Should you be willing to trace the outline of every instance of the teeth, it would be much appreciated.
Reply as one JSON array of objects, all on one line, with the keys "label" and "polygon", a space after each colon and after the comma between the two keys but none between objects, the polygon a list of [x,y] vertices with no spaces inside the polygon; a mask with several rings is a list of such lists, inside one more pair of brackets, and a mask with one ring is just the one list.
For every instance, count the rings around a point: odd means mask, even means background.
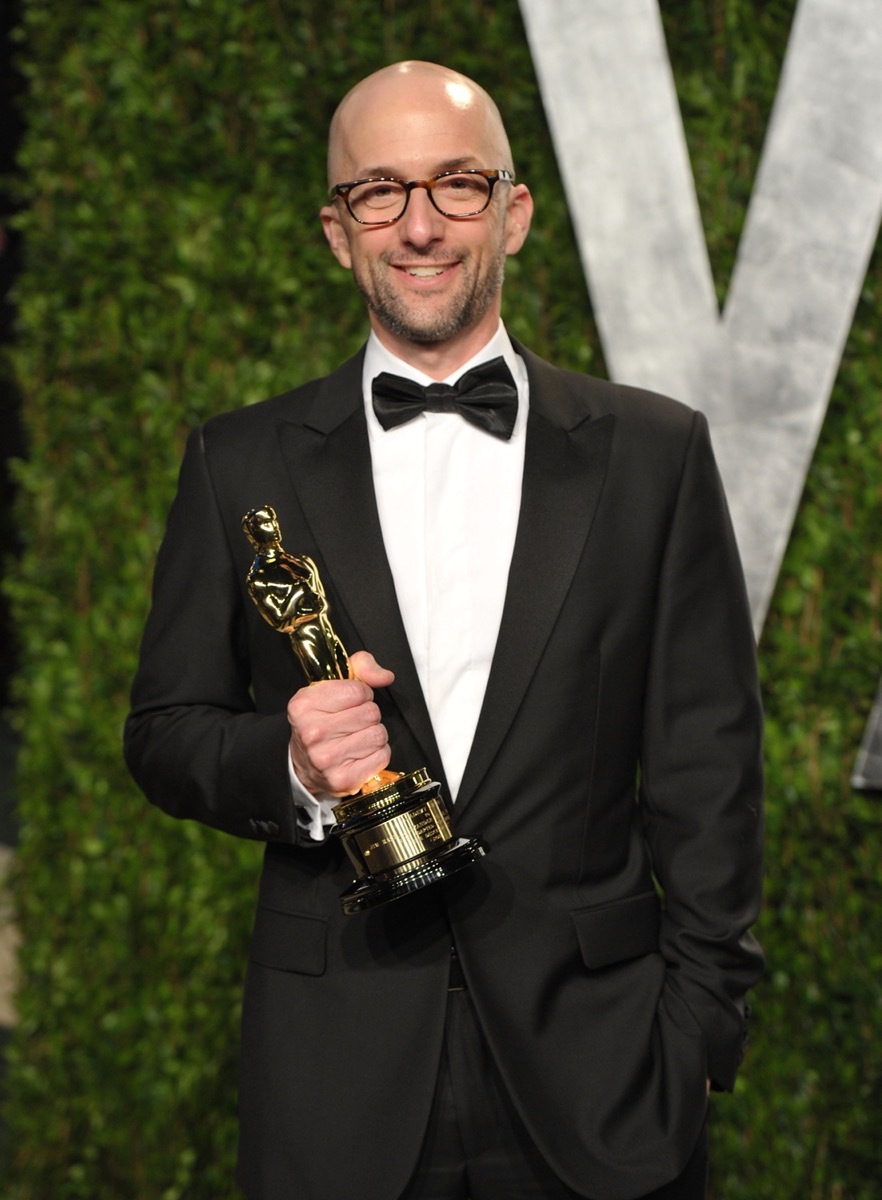
[{"label": "teeth", "polygon": [[411,268],[407,268],[407,273],[413,276],[424,278],[440,275],[444,269],[443,267],[415,267]]}]

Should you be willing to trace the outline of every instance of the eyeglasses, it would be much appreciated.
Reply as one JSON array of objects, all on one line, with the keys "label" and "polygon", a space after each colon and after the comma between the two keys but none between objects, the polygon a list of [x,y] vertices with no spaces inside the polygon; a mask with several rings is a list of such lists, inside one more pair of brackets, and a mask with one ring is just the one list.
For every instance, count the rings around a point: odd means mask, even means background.
[{"label": "eyeglasses", "polygon": [[392,178],[369,178],[338,184],[330,189],[330,196],[343,198],[350,215],[358,222],[367,225],[383,225],[392,224],[403,216],[414,188],[424,188],[436,210],[448,218],[467,218],[479,215],[489,207],[495,185],[500,182],[514,184],[515,176],[511,171],[501,169],[470,169],[454,172],[444,172],[426,180],[415,180],[407,182]]}]

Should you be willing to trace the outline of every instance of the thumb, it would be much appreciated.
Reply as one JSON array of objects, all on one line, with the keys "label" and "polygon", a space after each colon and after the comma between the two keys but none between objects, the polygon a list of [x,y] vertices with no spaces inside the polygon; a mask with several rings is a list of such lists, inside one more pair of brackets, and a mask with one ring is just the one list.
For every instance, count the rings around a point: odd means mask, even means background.
[{"label": "thumb", "polygon": [[354,653],[349,660],[352,675],[372,688],[389,686],[395,679],[393,672],[379,665],[370,652],[362,650]]}]

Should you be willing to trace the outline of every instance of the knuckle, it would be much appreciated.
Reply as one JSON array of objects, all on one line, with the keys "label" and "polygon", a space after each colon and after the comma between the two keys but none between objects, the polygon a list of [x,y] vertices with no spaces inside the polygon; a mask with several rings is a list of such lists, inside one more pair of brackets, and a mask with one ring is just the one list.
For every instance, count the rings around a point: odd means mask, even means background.
[{"label": "knuckle", "polygon": [[311,747],[309,751],[310,758],[315,768],[322,773],[326,773],[334,767],[337,762],[337,755],[334,747],[326,742],[320,742]]},{"label": "knuckle", "polygon": [[323,734],[320,726],[315,723],[302,723],[297,729],[298,738],[303,746],[308,750],[320,745],[323,740]]},{"label": "knuckle", "polygon": [[287,706],[287,711],[289,716],[289,720],[298,719],[304,714],[308,714],[312,707],[308,696],[304,688],[294,694],[289,700]]},{"label": "knuckle", "polygon": [[346,681],[345,686],[347,690],[346,694],[352,707],[367,703],[371,703],[373,694],[372,690],[365,684],[358,680],[355,679]]}]

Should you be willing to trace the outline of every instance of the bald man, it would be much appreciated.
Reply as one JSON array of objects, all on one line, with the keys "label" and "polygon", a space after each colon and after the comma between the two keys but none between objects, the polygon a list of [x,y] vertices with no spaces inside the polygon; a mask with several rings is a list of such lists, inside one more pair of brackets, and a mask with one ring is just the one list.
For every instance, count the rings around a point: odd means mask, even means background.
[{"label": "bald man", "polygon": [[[161,551],[126,735],[127,762],[148,797],[171,814],[267,843],[243,1003],[238,1179],[248,1200],[518,1200],[523,1197],[694,1200],[705,1195],[708,1089],[731,1090],[744,1047],[746,993],[763,968],[750,928],[761,901],[761,717],[750,619],[737,553],[703,416],[667,398],[556,369],[510,339],[500,318],[505,259],[523,246],[534,213],[495,104],[475,82],[435,64],[405,61],[371,75],[344,97],[331,124],[323,230],[335,259],[351,273],[365,301],[371,330],[364,349],[330,376],[253,407],[215,418],[191,435]],[[352,872],[332,829],[334,803],[391,763],[407,770],[423,765],[442,783],[458,834],[485,840],[488,856],[440,883],[350,917],[340,909]],[[242,514],[271,503],[289,549],[316,562],[353,675],[312,684],[251,602]]]}]

